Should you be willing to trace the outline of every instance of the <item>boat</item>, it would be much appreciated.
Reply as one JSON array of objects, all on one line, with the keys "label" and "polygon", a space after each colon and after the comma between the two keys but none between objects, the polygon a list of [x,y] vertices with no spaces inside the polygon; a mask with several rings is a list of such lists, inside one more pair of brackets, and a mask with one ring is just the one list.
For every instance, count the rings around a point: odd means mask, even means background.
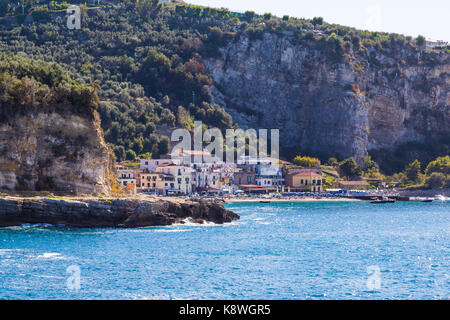
[{"label": "boat", "polygon": [[381,199],[371,201],[372,204],[376,204],[389,203],[395,203],[396,201],[397,200],[386,198],[388,197],[384,197]]},{"label": "boat", "polygon": [[395,203],[396,201],[397,200],[393,200],[389,199],[391,200],[377,200],[371,201],[372,204],[376,204],[387,203]]},{"label": "boat", "polygon": [[267,200],[263,200],[259,201],[259,203],[271,203],[271,201]]},{"label": "boat", "polygon": [[446,197],[442,195],[437,195],[436,198],[436,200],[441,201],[446,201]]},{"label": "boat", "polygon": [[427,199],[420,201],[423,202],[428,203],[433,202],[433,199],[427,198]]}]

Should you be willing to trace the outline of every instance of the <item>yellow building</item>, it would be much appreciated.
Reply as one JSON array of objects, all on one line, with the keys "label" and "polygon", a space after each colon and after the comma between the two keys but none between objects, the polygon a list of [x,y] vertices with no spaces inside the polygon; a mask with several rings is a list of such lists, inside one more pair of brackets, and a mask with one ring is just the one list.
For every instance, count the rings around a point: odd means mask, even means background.
[{"label": "yellow building", "polygon": [[141,173],[140,175],[139,184],[138,188],[140,192],[148,192],[160,194],[164,194],[165,192],[165,182],[164,175],[160,173]]},{"label": "yellow building", "polygon": [[319,192],[323,192],[323,185],[322,174],[312,171],[303,172],[287,175],[287,185],[290,191],[302,191]]},{"label": "yellow building", "polygon": [[188,167],[176,165],[169,165],[165,166],[160,166],[156,168],[156,172],[159,173],[165,174],[166,178],[173,181],[165,181],[165,188],[167,192],[171,193],[192,194],[192,177],[193,169]]}]

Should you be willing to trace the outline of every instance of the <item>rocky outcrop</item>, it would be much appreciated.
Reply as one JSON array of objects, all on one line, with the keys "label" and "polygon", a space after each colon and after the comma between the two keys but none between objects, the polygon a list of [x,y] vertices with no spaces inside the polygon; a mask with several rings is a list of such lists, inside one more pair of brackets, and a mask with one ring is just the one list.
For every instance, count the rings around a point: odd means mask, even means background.
[{"label": "rocky outcrop", "polygon": [[238,215],[224,208],[223,204],[217,201],[200,200],[192,201],[176,199],[172,200],[154,199],[147,200],[137,199],[115,199],[67,200],[32,198],[25,199],[17,198],[2,198],[0,202],[0,227],[17,226],[24,224],[44,224],[63,225],[67,227],[92,228],[125,228],[155,226],[165,226],[177,223],[182,223],[189,218],[198,223],[211,222],[218,224],[228,223],[240,219]]},{"label": "rocky outcrop", "polygon": [[330,56],[327,48],[318,48],[305,41],[300,43],[291,37],[266,32],[260,40],[251,40],[244,34],[221,49],[221,56],[206,61],[206,65],[216,84],[211,90],[212,100],[225,108],[242,128],[280,128],[280,145],[285,148],[326,156],[336,155],[342,157],[354,156],[360,163],[368,151],[382,149],[393,150],[403,143],[431,139],[438,139],[449,136],[450,110],[450,54],[443,52],[439,54],[421,52],[410,45],[390,50],[371,48],[366,55],[356,54],[352,51],[339,59]]},{"label": "rocky outcrop", "polygon": [[112,158],[103,138],[99,123],[98,115],[87,117],[71,113],[39,112],[30,110],[27,114],[19,114],[5,122],[0,122],[0,189],[19,190],[45,190],[60,191],[77,194],[93,194],[108,193],[112,171]]}]

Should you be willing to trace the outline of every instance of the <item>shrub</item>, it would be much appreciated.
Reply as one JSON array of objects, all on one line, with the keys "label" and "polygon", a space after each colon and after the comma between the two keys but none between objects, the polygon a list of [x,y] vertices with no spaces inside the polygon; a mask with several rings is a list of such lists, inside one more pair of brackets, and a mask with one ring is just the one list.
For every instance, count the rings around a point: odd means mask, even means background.
[{"label": "shrub", "polygon": [[445,175],[442,173],[434,172],[428,177],[427,178],[425,184],[427,188],[434,189],[443,188],[447,183],[447,179]]},{"label": "shrub", "polygon": [[435,172],[442,173],[446,175],[450,175],[450,156],[446,155],[448,156],[442,157],[440,157],[433,161],[429,163],[425,171],[425,175],[430,175]]},{"label": "shrub", "polygon": [[130,149],[126,151],[126,160],[133,161],[136,159],[136,153],[132,150]]},{"label": "shrub", "polygon": [[424,36],[420,35],[416,38],[416,44],[420,47],[424,46],[425,42],[426,41]]},{"label": "shrub", "polygon": [[339,163],[339,168],[342,174],[347,177],[361,176],[363,172],[356,162],[353,157],[346,159]]},{"label": "shrub", "polygon": [[321,164],[319,159],[305,156],[306,157],[296,156],[293,160],[294,164],[304,167],[320,167],[320,163]]},{"label": "shrub", "polygon": [[405,173],[407,179],[412,182],[418,182],[420,177],[419,177],[421,170],[421,163],[417,160],[415,160],[405,167],[404,173]]}]

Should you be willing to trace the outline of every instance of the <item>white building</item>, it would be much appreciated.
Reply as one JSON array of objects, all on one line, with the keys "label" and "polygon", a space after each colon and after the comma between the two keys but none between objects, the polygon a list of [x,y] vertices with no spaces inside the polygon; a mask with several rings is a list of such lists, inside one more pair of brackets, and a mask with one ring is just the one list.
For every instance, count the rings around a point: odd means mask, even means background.
[{"label": "white building", "polygon": [[425,50],[433,50],[439,48],[445,47],[448,46],[448,42],[440,40],[436,40],[428,39],[425,42]]},{"label": "white building", "polygon": [[193,169],[189,167],[178,165],[170,164],[172,165],[163,165],[156,168],[156,173],[162,173],[168,176],[174,178],[173,182],[166,182],[165,186],[168,193],[172,193],[191,194],[192,192],[192,177]]},{"label": "white building", "polygon": [[124,190],[125,189],[129,192],[135,194],[137,190],[136,185],[137,187],[137,175],[136,170],[126,169],[122,168],[118,168],[118,183],[124,186]]},{"label": "white building", "polygon": [[140,162],[140,169],[150,173],[156,172],[156,168],[159,166],[164,165],[175,164],[173,160],[169,159],[141,159]]}]

